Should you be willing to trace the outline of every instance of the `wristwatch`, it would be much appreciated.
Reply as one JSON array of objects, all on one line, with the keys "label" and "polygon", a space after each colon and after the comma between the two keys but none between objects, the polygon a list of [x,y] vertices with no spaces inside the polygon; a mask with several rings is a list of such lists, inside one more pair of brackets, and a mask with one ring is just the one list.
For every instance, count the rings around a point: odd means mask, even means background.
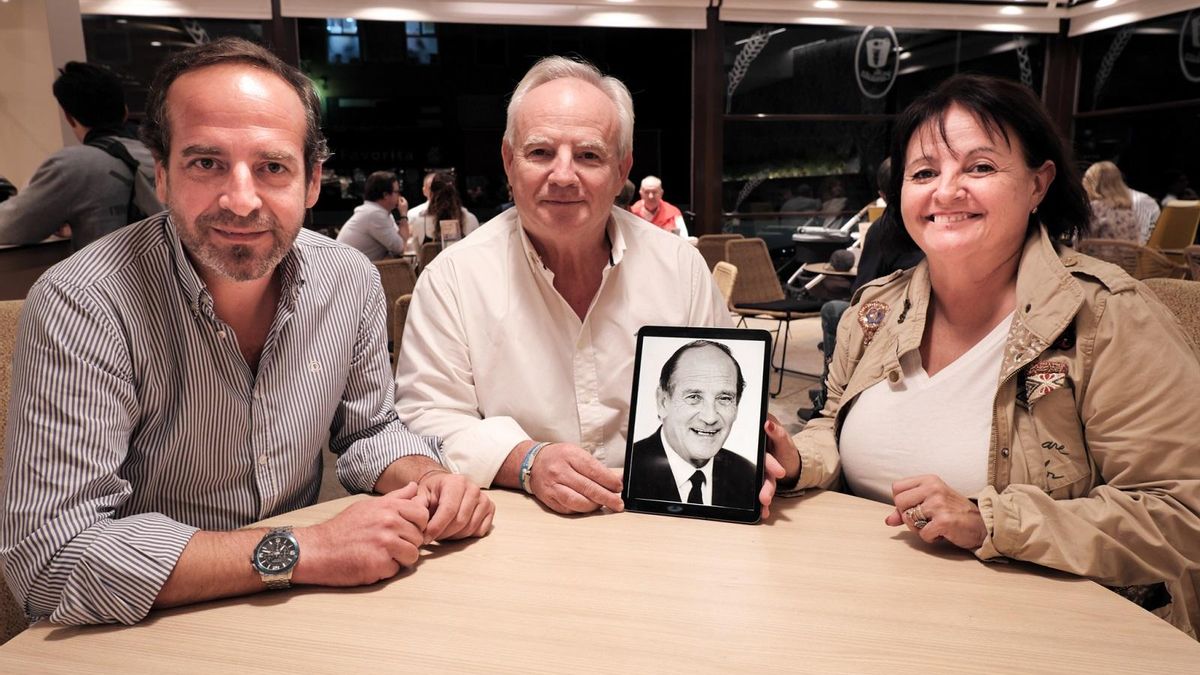
[{"label": "wristwatch", "polygon": [[259,541],[254,550],[251,560],[253,567],[259,572],[266,587],[271,590],[285,589],[290,587],[292,574],[300,554],[299,546],[290,526],[285,526],[272,529]]}]

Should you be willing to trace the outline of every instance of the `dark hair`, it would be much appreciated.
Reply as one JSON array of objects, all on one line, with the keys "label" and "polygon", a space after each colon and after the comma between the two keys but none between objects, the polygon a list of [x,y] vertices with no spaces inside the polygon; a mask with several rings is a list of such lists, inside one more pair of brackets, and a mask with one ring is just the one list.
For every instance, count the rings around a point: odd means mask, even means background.
[{"label": "dark hair", "polygon": [[914,101],[897,119],[893,131],[890,154],[894,169],[886,191],[887,208],[880,222],[879,244],[897,253],[914,251],[918,248],[905,228],[901,212],[901,194],[907,149],[912,136],[927,124],[934,124],[946,142],[945,113],[956,104],[970,112],[988,133],[1012,143],[1011,133],[1021,143],[1027,167],[1035,170],[1048,160],[1055,164],[1056,174],[1038,208],[1038,214],[1029,216],[1028,231],[1032,232],[1041,221],[1052,240],[1086,236],[1090,214],[1090,206],[1069,146],[1063,139],[1042,104],[1028,87],[1010,80],[975,74],[961,74],[950,77],[935,89]]},{"label": "dark hair", "polygon": [[634,197],[637,192],[637,188],[631,180],[626,179],[622,188],[614,200],[614,204],[622,209],[629,210],[634,200]]},{"label": "dark hair", "polygon": [[876,178],[876,183],[877,191],[882,195],[887,194],[892,176],[892,162],[890,157],[885,157],[879,165],[877,169]]},{"label": "dark hair", "polygon": [[53,94],[62,109],[82,125],[91,128],[105,128],[118,127],[124,122],[126,115],[125,96],[118,77],[105,67],[80,62],[72,61],[59,70],[60,75],[52,85]]},{"label": "dark hair", "polygon": [[462,221],[462,211],[461,200],[455,185],[455,176],[448,172],[436,172],[430,184],[430,194],[427,212],[437,220],[455,220]]},{"label": "dark hair", "polygon": [[369,201],[377,201],[382,199],[387,195],[391,193],[393,185],[399,183],[398,177],[395,173],[386,171],[377,171],[370,174],[365,181],[364,190],[364,198]]},{"label": "dark hair", "polygon": [[306,130],[303,149],[306,177],[310,177],[312,168],[327,159],[329,155],[326,141],[320,129],[321,119],[320,102],[312,81],[296,68],[285,63],[265,48],[240,38],[225,37],[189,48],[174,55],[158,69],[146,101],[145,120],[140,131],[141,138],[159,162],[166,163],[169,157],[170,139],[170,128],[166,103],[170,86],[181,76],[189,72],[212,66],[228,64],[245,64],[268,71],[286,82],[296,93],[305,109]]},{"label": "dark hair", "polygon": [[694,349],[707,346],[713,346],[725,353],[734,363],[737,375],[736,401],[740,402],[743,391],[745,387],[745,383],[739,363],[733,356],[729,347],[725,344],[708,340],[695,340],[679,348],[664,364],[660,373],[659,388],[669,394],[673,394],[671,379],[676,369],[678,361],[685,352]]}]

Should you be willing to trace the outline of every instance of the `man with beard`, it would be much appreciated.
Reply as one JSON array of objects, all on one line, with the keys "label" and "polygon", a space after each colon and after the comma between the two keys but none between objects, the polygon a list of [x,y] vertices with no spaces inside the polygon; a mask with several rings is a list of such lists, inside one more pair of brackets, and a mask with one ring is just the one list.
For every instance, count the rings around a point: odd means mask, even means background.
[{"label": "man with beard", "polygon": [[631,497],[750,509],[755,497],[755,465],[735,452],[722,448],[738,415],[738,407],[745,384],[740,367],[727,345],[707,340],[696,340],[681,347],[667,360],[661,371],[656,399],[661,426],[654,434],[634,444],[629,476]]},{"label": "man with beard", "polygon": [[[150,93],[143,137],[156,158],[157,189],[169,212],[136,223],[49,270],[38,280],[24,306],[14,361],[0,545],[7,581],[29,616],[68,624],[139,621],[152,609],[303,584],[349,587],[388,578],[417,561],[420,546],[433,540],[480,536],[489,530],[494,506],[468,481],[443,469],[437,440],[412,435],[394,415],[382,292],[374,267],[350,248],[301,229],[304,213],[317,199],[326,147],[320,130],[319,102],[309,79],[262,48],[233,38],[181,51],[161,68]],[[337,457],[337,474],[347,490],[384,495],[355,503],[333,519],[311,527],[234,531],[250,523],[313,503],[318,494],[325,439]]]}]

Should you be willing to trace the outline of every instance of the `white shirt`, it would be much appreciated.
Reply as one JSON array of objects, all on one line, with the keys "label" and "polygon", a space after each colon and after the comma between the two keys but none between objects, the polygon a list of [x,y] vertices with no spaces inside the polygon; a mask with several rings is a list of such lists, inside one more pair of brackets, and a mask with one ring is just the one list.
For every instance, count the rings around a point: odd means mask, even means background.
[{"label": "white shirt", "polygon": [[[409,213],[409,219],[414,247],[419,248],[436,228],[437,223],[435,217],[426,213],[424,208],[415,217],[411,209]],[[461,236],[465,237],[480,227],[477,217],[470,212],[464,207],[462,211],[462,229]]]},{"label": "white shirt", "polygon": [[1151,233],[1160,215],[1160,207],[1153,197],[1145,193],[1131,189],[1132,207],[1141,229],[1141,238],[1139,243],[1144,245],[1149,239]]},{"label": "white shirt", "polygon": [[972,496],[987,486],[987,465],[994,401],[999,381],[1006,337],[1014,315],[1009,314],[991,332],[955,361],[931,377],[923,370],[918,349],[904,354],[899,361],[905,377],[895,384],[886,379],[862,391],[847,414],[838,443],[844,477],[853,494],[884,503],[893,503],[892,483],[899,479],[924,474],[937,474],[948,486],[964,496]]},{"label": "white shirt", "polygon": [[731,326],[729,313],[703,258],[693,246],[623,210],[613,209],[608,226],[611,264],[604,270],[601,285],[583,322],[553,287],[553,273],[544,266],[519,222],[517,209],[509,209],[484,225],[476,233],[444,251],[420,275],[409,310],[397,370],[397,413],[416,432],[438,434],[456,470],[487,487],[514,446],[527,439],[576,443],[608,467],[621,467],[624,460],[637,331],[643,325]]},{"label": "white shirt", "polygon": [[659,435],[682,502],[687,502],[692,488],[691,478],[698,469],[704,475],[704,480],[701,490],[702,504],[707,505],[712,505],[712,476],[714,463],[711,458],[701,467],[697,468],[690,462],[681,457],[670,444],[665,434],[660,431]]},{"label": "white shirt", "polygon": [[354,209],[353,214],[340,230],[336,240],[360,251],[372,261],[382,260],[388,256],[389,252],[395,255],[403,254],[405,243],[398,233],[397,224],[390,212],[375,201],[366,201]]}]

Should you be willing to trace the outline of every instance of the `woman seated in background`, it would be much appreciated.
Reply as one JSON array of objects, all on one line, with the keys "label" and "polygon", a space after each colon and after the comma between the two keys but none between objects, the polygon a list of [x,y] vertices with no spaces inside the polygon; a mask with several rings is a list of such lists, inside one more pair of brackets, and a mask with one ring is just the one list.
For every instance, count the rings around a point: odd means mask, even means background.
[{"label": "woman seated in background", "polygon": [[1115,589],[1195,637],[1200,615],[1200,422],[1195,395],[1200,379],[1200,356],[1171,314],[1140,284],[1115,267],[1056,246],[1057,237],[1087,231],[1088,203],[1068,151],[1033,92],[1016,82],[960,74],[913,103],[897,120],[891,152],[893,171],[881,226],[890,247],[923,250],[925,262],[867,284],[840,322],[823,413],[790,439],[775,419],[767,425],[772,451],[788,471],[780,486],[831,488],[842,477],[850,493],[894,505],[885,523],[906,526],[927,543],[946,541],[986,560],[1012,558],[1084,576]]},{"label": "woman seated in background", "polygon": [[1089,197],[1092,212],[1089,236],[1094,238],[1127,240],[1144,245],[1148,240],[1152,229],[1160,214],[1159,206],[1151,196],[1131,189],[1124,181],[1120,171],[1113,162],[1101,161],[1091,165],[1084,174],[1083,183]]},{"label": "woman seated in background", "polygon": [[418,251],[426,240],[443,243],[442,221],[457,221],[457,233],[446,232],[451,241],[465,236],[479,227],[479,220],[463,206],[454,182],[454,176],[447,172],[437,172],[431,180],[428,207],[422,215],[412,220],[410,224],[414,249]]}]

